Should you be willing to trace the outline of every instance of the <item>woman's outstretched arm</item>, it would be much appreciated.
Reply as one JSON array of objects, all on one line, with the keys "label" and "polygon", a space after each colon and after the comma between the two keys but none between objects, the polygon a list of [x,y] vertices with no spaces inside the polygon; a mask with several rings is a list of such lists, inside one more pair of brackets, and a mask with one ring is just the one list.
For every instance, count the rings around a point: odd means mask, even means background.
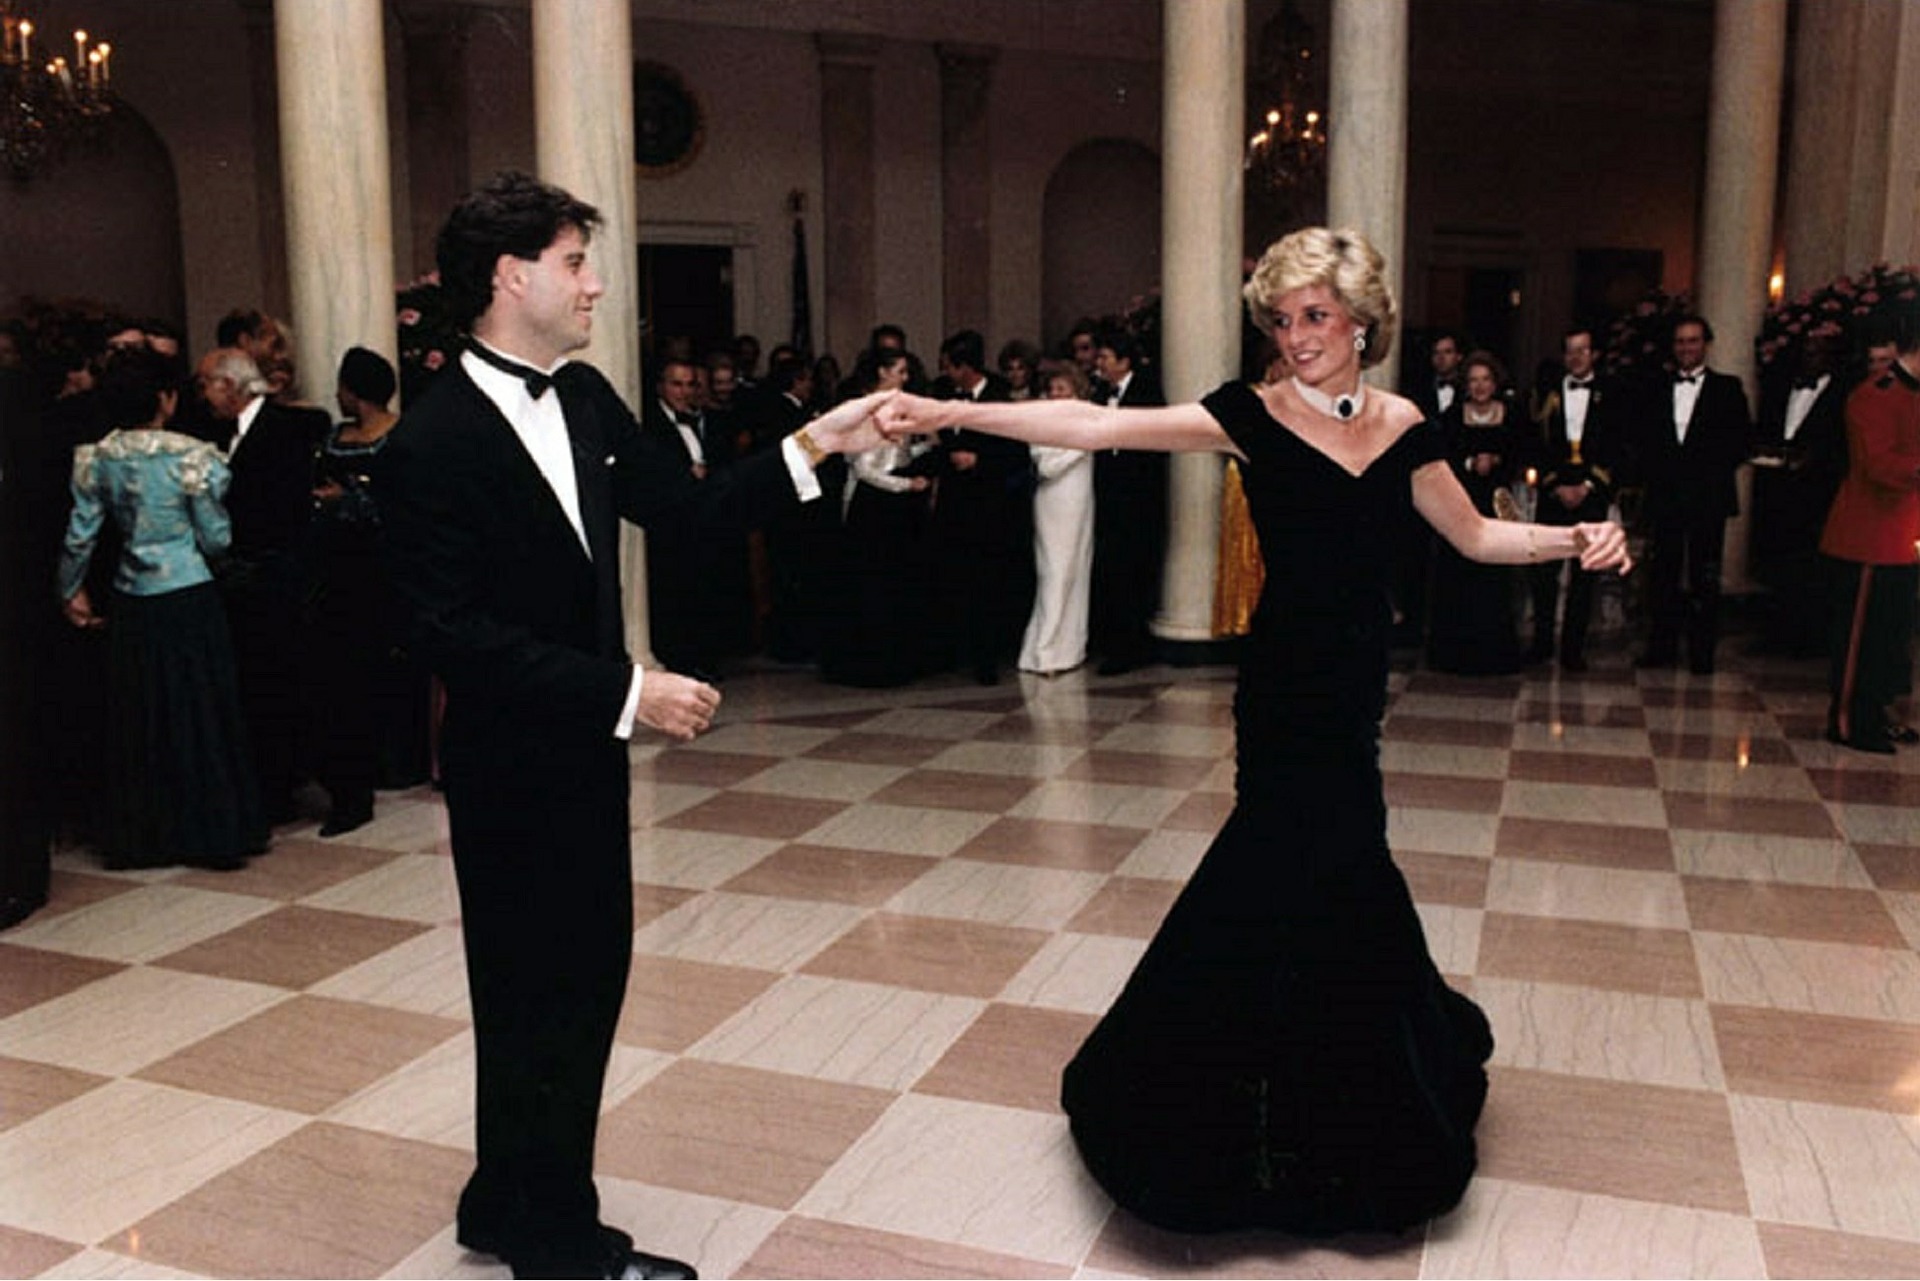
[{"label": "woman's outstretched arm", "polygon": [[1413,473],[1413,499],[1422,516],[1463,556],[1482,563],[1509,564],[1540,563],[1578,557],[1581,568],[1590,571],[1615,570],[1623,574],[1632,568],[1623,529],[1611,520],[1557,527],[1488,518],[1477,511],[1446,462],[1436,460]]},{"label": "woman's outstretched arm", "polygon": [[882,429],[890,438],[960,426],[1029,443],[1088,450],[1107,449],[1235,452],[1232,442],[1212,416],[1197,402],[1161,408],[1115,408],[1074,400],[1044,400],[986,405],[968,400],[934,400],[902,393],[878,409]]}]

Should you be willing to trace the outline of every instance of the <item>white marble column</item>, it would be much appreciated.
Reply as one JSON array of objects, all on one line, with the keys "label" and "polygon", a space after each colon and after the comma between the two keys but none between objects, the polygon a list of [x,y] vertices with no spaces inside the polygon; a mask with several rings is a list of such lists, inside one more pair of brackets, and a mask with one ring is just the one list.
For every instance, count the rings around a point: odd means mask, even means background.
[{"label": "white marble column", "polygon": [[[1408,79],[1408,0],[1333,0],[1330,51],[1328,174],[1328,225],[1360,230],[1385,257],[1389,285],[1396,299],[1403,299]],[[1390,358],[1367,373],[1369,383],[1392,388],[1397,359]]]},{"label": "white marble column", "polygon": [[[1753,345],[1767,302],[1767,282],[1770,275],[1781,99],[1786,51],[1786,0],[1717,0],[1697,292],[1697,308],[1712,324],[1716,337],[1710,356],[1711,367],[1741,377],[1751,407],[1757,399]],[[1723,589],[1733,594],[1748,591],[1747,558],[1750,469],[1743,467],[1739,477],[1742,515],[1729,522],[1723,560]]]},{"label": "white marble column", "polygon": [[[1243,233],[1241,145],[1244,120],[1245,17],[1243,0],[1182,0],[1164,6],[1163,306],[1162,351],[1163,382],[1170,402],[1193,401],[1239,372],[1239,283]],[[1162,639],[1187,642],[1211,641],[1224,460],[1216,454],[1176,454],[1171,465],[1170,522],[1160,609],[1151,629]]]},{"label": "white marble column", "polygon": [[392,214],[382,0],[280,0],[273,6],[291,315],[300,388],[306,399],[330,405],[339,358],[349,346],[366,346],[394,360],[397,356],[393,263]]},{"label": "white marble column", "polygon": [[[636,412],[642,397],[638,320],[637,211],[632,84],[633,51],[630,6],[605,0],[532,0],[536,155],[540,176],[599,208],[604,223],[593,239],[590,260],[606,287],[594,311],[593,342],[581,356],[595,365]],[[651,664],[644,541],[637,527],[622,525],[623,599],[630,652],[641,662]]]}]

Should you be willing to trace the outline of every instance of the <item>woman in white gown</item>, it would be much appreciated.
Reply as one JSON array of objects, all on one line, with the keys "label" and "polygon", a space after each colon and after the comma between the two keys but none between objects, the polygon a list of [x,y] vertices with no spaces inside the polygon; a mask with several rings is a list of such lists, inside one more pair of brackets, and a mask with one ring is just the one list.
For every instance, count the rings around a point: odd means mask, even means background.
[{"label": "woman in white gown", "polygon": [[[1034,498],[1036,585],[1034,608],[1026,629],[1018,661],[1019,670],[1050,676],[1077,668],[1086,660],[1090,577],[1093,548],[1093,471],[1091,455],[1081,450],[1033,444],[1031,448],[1038,480]],[[1078,399],[1085,395],[1084,376],[1072,362],[1047,363],[1041,369],[1042,392],[1047,398]]]}]

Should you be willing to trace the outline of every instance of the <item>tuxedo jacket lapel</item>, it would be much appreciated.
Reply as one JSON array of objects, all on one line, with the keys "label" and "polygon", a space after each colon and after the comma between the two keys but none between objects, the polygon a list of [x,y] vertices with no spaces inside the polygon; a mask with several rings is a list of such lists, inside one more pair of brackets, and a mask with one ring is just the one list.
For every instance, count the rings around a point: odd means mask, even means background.
[{"label": "tuxedo jacket lapel", "polygon": [[[489,445],[503,462],[497,473],[503,483],[512,486],[542,514],[542,534],[550,541],[564,542],[574,556],[584,557],[588,554],[559,499],[510,422],[488,396],[461,370],[456,373],[465,396],[470,400],[476,429],[487,433]],[[577,443],[575,447],[576,482],[584,474]],[[591,534],[595,524],[583,502],[582,519]],[[573,438],[571,423],[568,435]],[[593,548],[595,558],[600,549]]]}]

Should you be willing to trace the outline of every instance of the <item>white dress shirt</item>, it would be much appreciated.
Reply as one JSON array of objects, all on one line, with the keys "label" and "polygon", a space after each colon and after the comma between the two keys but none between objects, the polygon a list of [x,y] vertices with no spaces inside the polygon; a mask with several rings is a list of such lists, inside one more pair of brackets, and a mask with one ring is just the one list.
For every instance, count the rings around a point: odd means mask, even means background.
[{"label": "white dress shirt", "polygon": [[1831,380],[1830,375],[1819,375],[1814,387],[1795,387],[1790,391],[1784,423],[1784,441],[1790,443],[1802,427],[1814,404],[1825,391]]},{"label": "white dress shirt", "polygon": [[1694,370],[1677,376],[1672,388],[1672,403],[1677,441],[1684,445],[1692,416],[1703,385],[1706,372],[1705,365]]}]

